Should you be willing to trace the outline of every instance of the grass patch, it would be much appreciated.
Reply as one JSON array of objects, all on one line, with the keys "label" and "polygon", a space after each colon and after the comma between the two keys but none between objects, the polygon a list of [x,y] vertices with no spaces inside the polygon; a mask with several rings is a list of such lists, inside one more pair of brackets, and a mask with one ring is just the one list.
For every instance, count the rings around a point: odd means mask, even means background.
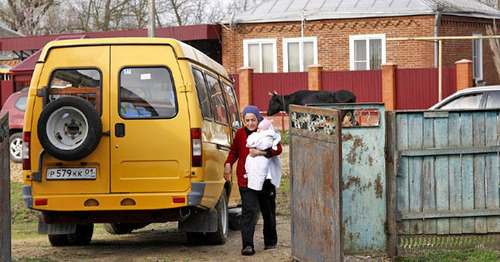
[{"label": "grass patch", "polygon": [[281,137],[281,141],[280,141],[282,145],[288,145],[289,143],[289,130],[284,131],[278,130],[279,134],[280,132]]},{"label": "grass patch", "polygon": [[454,262],[458,261],[479,262],[500,261],[500,251],[476,249],[472,249],[461,250],[451,251],[445,251],[427,252],[423,254],[418,256],[398,257],[396,261],[405,262],[429,262],[433,261]]},{"label": "grass patch", "polygon": [[57,260],[53,260],[46,255],[45,256],[37,257],[23,257],[19,259],[12,260],[12,261],[17,262],[50,262],[55,261]]},{"label": "grass patch", "polygon": [[282,216],[290,216],[290,178],[287,176],[283,176],[281,181],[280,186],[276,191],[277,196],[276,201],[276,214]]},{"label": "grass patch", "polygon": [[24,200],[22,194],[22,183],[18,182],[11,182],[10,187],[11,185],[11,195],[10,193],[11,201],[11,224],[26,223],[33,223],[38,221],[39,212],[27,208]]}]

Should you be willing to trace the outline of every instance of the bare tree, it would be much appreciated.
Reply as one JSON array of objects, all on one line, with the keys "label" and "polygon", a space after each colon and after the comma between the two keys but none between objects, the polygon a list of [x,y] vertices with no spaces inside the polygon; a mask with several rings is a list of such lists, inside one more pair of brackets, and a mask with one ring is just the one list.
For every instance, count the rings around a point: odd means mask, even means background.
[{"label": "bare tree", "polygon": [[3,1],[0,5],[0,19],[8,26],[12,29],[26,35],[34,35],[38,33],[40,29],[39,24],[44,16],[50,8],[57,5],[56,0],[7,0],[7,2]]},{"label": "bare tree", "polygon": [[498,0],[477,0],[477,1],[485,4],[492,7],[497,8],[498,4]]}]

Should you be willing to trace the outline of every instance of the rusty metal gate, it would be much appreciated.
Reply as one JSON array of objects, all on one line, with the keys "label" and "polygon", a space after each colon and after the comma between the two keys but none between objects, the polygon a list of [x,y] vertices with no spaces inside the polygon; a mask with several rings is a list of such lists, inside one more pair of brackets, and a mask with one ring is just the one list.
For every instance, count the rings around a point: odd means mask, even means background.
[{"label": "rusty metal gate", "polygon": [[389,236],[388,253],[393,254],[405,252],[420,251],[424,249],[444,249],[465,248],[475,246],[491,247],[500,244],[500,198],[499,193],[500,181],[499,176],[500,160],[500,131],[499,110],[462,110],[460,111],[400,111],[388,113],[388,183],[388,210],[398,210],[388,215],[388,230]]},{"label": "rusty metal gate", "polygon": [[290,157],[291,181],[292,255],[295,259],[309,261],[343,261],[342,228],[341,224],[342,214],[341,190],[342,186],[341,167],[340,114],[338,110],[314,108],[290,105]]}]

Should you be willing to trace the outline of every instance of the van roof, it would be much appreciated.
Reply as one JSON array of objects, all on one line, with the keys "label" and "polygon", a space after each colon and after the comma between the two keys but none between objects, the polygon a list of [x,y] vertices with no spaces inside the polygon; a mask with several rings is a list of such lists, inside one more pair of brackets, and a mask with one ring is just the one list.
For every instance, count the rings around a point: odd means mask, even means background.
[{"label": "van roof", "polygon": [[37,62],[38,63],[44,63],[49,51],[53,48],[78,46],[107,45],[122,45],[126,44],[139,45],[143,44],[164,45],[169,45],[173,47],[175,54],[178,59],[187,59],[204,65],[214,70],[218,73],[228,79],[228,75],[224,67],[200,51],[178,40],[170,38],[155,38],[137,37],[135,38],[110,38],[88,39],[80,39],[62,40],[52,41],[46,44]]}]

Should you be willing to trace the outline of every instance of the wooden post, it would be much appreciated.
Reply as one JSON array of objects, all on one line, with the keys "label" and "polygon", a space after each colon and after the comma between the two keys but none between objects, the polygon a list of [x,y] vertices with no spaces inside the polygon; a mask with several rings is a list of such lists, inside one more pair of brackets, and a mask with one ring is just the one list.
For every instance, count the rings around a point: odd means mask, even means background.
[{"label": "wooden post", "polygon": [[11,261],[11,219],[10,196],[10,167],[9,140],[8,117],[8,113],[5,113],[0,116],[0,262],[4,262]]},{"label": "wooden post", "polygon": [[386,163],[386,206],[387,222],[386,229],[387,239],[386,250],[388,257],[393,259],[397,256],[398,234],[398,228],[396,219],[397,209],[397,169],[398,161],[396,152],[396,111],[386,111],[386,148],[387,152]]},{"label": "wooden post", "polygon": [[397,109],[396,100],[396,94],[397,90],[396,83],[396,73],[397,65],[392,63],[387,63],[382,65],[382,98],[385,105],[387,111],[395,110]]},{"label": "wooden post", "polygon": [[473,62],[470,60],[462,59],[464,60],[457,61],[456,64],[457,89],[456,91],[462,90],[471,87],[473,87],[474,82],[473,81]]},{"label": "wooden post", "polygon": [[246,106],[251,105],[252,105],[252,76],[254,69],[250,67],[242,67],[238,69],[239,79],[239,102],[240,110],[242,111]]}]

